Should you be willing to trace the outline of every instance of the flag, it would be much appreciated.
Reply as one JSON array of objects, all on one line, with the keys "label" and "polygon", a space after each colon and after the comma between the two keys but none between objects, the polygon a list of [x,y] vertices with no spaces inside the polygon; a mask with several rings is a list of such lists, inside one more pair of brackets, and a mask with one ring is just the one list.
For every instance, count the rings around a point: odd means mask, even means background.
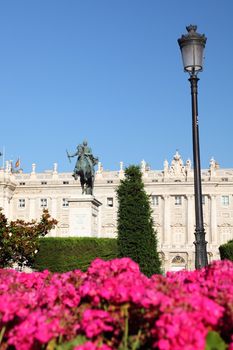
[{"label": "flag", "polygon": [[15,164],[15,168],[18,168],[20,165],[20,159],[19,157]]}]

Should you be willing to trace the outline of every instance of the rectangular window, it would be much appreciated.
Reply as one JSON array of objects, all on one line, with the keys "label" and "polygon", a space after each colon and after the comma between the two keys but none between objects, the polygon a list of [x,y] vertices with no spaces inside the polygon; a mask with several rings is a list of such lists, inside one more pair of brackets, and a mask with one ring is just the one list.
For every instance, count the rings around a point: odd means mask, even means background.
[{"label": "rectangular window", "polygon": [[69,207],[69,203],[67,198],[63,198],[62,201],[62,207],[65,208]]},{"label": "rectangular window", "polygon": [[46,181],[42,181],[41,184],[42,185],[47,185],[47,182]]},{"label": "rectangular window", "polygon": [[20,182],[19,184],[20,186],[24,186],[25,184],[25,182]]},{"label": "rectangular window", "polygon": [[69,184],[69,181],[63,181],[64,186],[65,185]]},{"label": "rectangular window", "polygon": [[182,196],[175,196],[175,205],[181,205],[182,203]]},{"label": "rectangular window", "polygon": [[19,199],[19,208],[25,208],[25,199]]},{"label": "rectangular window", "polygon": [[113,183],[113,180],[108,180],[107,183],[109,184]]},{"label": "rectangular window", "polygon": [[47,202],[47,198],[41,198],[40,201],[40,207],[43,208],[47,208],[48,203]]},{"label": "rectangular window", "polygon": [[107,206],[109,207],[113,207],[113,198],[112,197],[108,197],[107,200]]},{"label": "rectangular window", "polygon": [[221,197],[221,201],[222,205],[227,206],[229,205],[229,196],[224,195]]},{"label": "rectangular window", "polygon": [[154,206],[158,206],[159,204],[159,196],[155,195],[152,195],[152,205]]}]

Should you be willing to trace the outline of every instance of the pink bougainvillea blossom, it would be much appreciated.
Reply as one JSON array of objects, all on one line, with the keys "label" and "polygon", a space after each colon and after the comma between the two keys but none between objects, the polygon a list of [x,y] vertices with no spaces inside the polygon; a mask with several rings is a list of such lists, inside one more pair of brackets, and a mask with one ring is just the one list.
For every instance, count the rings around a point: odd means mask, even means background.
[{"label": "pink bougainvillea blossom", "polygon": [[171,350],[204,350],[208,331],[218,332],[231,350],[233,349],[233,263],[229,261],[218,261],[214,262],[206,268],[195,271],[182,271],[175,273],[168,273],[167,276],[155,275],[149,278],[141,273],[137,264],[128,258],[123,258],[110,261],[94,260],[86,273],[77,270],[61,274],[53,274],[47,271],[28,274],[5,269],[0,271],[0,330],[2,339],[0,347],[4,349],[27,350],[40,350],[65,343],[71,342],[77,338],[84,339],[79,345],[73,345],[73,350],[116,350],[120,348]]}]

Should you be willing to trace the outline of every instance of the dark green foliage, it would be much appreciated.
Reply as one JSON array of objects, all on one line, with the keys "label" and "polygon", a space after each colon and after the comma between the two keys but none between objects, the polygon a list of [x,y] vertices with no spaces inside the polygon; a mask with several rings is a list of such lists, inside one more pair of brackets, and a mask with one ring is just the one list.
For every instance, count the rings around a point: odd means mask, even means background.
[{"label": "dark green foliage", "polygon": [[33,268],[40,271],[47,269],[53,272],[64,272],[76,269],[86,270],[90,264],[92,260],[98,257],[105,260],[113,259],[117,257],[117,244],[116,239],[100,238],[75,238],[55,238],[50,237],[46,238],[41,238],[39,251],[36,257]]},{"label": "dark green foliage", "polygon": [[142,180],[142,175],[139,166],[130,166],[125,171],[125,179],[122,180],[117,190],[117,195],[119,204],[118,213],[118,257],[129,257],[139,264],[141,271],[148,276],[157,273],[161,273],[161,263],[157,251],[157,241],[156,234],[153,227],[152,211],[150,207],[150,197],[146,194]]},{"label": "dark green foliage", "polygon": [[51,218],[47,210],[44,210],[41,218],[39,222],[34,221],[28,222],[21,220],[12,221],[8,222],[5,216],[2,212],[0,207],[0,267],[12,267],[15,263],[21,268],[25,266],[31,266],[34,260],[36,253],[38,249],[38,242],[40,236],[45,236],[50,230],[54,228],[57,223],[56,220]]},{"label": "dark green foliage", "polygon": [[219,249],[221,260],[226,259],[233,261],[233,240],[228,241],[227,243],[220,246]]}]

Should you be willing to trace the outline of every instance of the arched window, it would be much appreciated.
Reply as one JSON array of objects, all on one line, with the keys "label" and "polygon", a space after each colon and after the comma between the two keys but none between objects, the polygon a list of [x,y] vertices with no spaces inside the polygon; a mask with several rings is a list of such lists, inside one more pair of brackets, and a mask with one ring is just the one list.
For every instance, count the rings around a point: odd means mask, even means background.
[{"label": "arched window", "polygon": [[171,261],[170,271],[176,272],[177,271],[183,270],[187,268],[185,260],[183,257],[177,254]]},{"label": "arched window", "polygon": [[183,264],[181,265],[185,264],[185,262],[184,258],[180,257],[182,256],[176,255],[172,260],[172,264],[174,264],[178,265]]}]

